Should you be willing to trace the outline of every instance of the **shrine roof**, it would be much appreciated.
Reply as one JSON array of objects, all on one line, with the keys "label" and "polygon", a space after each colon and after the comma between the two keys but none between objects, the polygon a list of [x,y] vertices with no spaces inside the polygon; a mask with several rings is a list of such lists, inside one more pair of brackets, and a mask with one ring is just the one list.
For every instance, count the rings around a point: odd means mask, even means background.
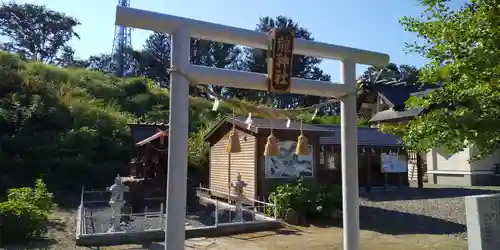
[{"label": "shrine roof", "polygon": [[[288,130],[300,130],[301,126],[300,121],[292,120],[287,128],[287,120],[281,119],[252,118],[252,122],[250,128],[245,122],[248,117],[236,116],[233,122],[233,117],[225,117],[221,122],[226,122],[232,124],[234,123],[237,127],[238,126],[252,131],[257,134],[259,129],[265,129]],[[302,125],[302,129],[305,131],[311,131],[328,132],[332,130],[329,128],[317,126],[316,124],[312,124],[304,122]]]},{"label": "shrine roof", "polygon": [[408,84],[403,82],[393,83],[362,84],[358,93],[358,103],[357,107],[358,111],[358,116],[363,117],[371,117],[371,108],[363,108],[362,103],[369,103],[371,104],[376,102],[378,96],[392,109],[398,111],[403,111],[405,108],[405,102],[413,95],[417,95],[420,93],[427,93],[441,87],[439,84]]},{"label": "shrine roof", "polygon": [[[358,127],[358,145],[363,146],[394,147],[400,147],[404,146],[400,142],[400,138],[390,134],[383,133],[376,128],[366,127]],[[300,122],[292,120],[288,129],[286,126],[286,120],[278,120],[259,118],[252,118],[252,124],[249,128],[245,122],[247,118],[245,117],[237,116],[234,120],[236,127],[242,130],[257,134],[261,128],[267,130],[271,128],[278,130],[300,130]],[[303,127],[304,130],[309,131],[326,132],[320,134],[320,144],[325,145],[331,145],[340,144],[341,129],[339,125],[309,124],[304,122]],[[209,132],[205,137],[207,140],[221,127],[225,124],[229,128],[233,123],[233,118],[229,117],[220,120]]]},{"label": "shrine roof", "polygon": [[410,120],[415,117],[425,112],[424,108],[409,108],[411,109],[400,111],[391,109],[382,111],[375,114],[370,120],[370,122],[377,122],[375,123],[384,122],[397,122]]},{"label": "shrine roof", "polygon": [[[291,119],[290,124],[287,128],[287,120],[281,119],[252,118],[252,122],[249,127],[245,122],[248,117],[238,116],[234,117],[234,121],[232,117],[225,117],[219,120],[216,125],[213,126],[210,131],[206,134],[205,139],[209,138],[220,128],[225,124],[228,124],[232,126],[233,123],[238,128],[242,130],[257,134],[263,130],[275,129],[276,130],[292,130],[299,131],[301,126],[300,121],[292,120]],[[306,131],[325,132],[329,132],[334,133],[332,128],[318,126],[315,124],[303,123],[303,130]]]},{"label": "shrine roof", "polygon": [[163,131],[159,131],[153,135],[149,137],[144,139],[145,140],[140,141],[135,144],[137,146],[142,146],[155,140],[163,136],[166,137],[168,136],[168,132]]},{"label": "shrine roof", "polygon": [[[358,127],[357,134],[357,141],[359,146],[389,147],[402,147],[403,145],[398,137],[391,134],[386,134],[382,132],[376,128],[368,127]],[[320,145],[341,145],[341,132],[340,126],[336,125],[319,125],[322,126],[327,126],[336,130],[336,133],[333,134],[333,136],[324,137],[320,137]]]},{"label": "shrine roof", "polygon": [[[440,88],[440,85],[434,84],[409,84],[403,82],[399,83],[381,83],[361,85],[361,90],[364,91],[378,94],[389,106],[394,107],[403,107],[404,109],[406,99],[407,101],[411,95],[420,92],[425,92],[434,89]],[[368,101],[374,102],[375,100],[370,98]]]},{"label": "shrine roof", "polygon": [[145,140],[152,137],[157,136],[157,137],[151,140],[151,141],[160,137],[156,134],[160,131],[158,130],[164,131],[168,131],[168,127],[169,128],[167,123],[136,123],[134,124],[128,124],[131,130],[131,134],[133,138],[134,142],[134,144],[136,144]]}]

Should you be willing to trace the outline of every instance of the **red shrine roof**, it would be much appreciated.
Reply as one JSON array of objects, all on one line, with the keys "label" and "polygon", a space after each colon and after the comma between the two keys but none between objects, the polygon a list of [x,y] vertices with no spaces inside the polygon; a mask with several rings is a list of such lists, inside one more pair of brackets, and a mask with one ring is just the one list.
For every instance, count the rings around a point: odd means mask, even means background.
[{"label": "red shrine roof", "polygon": [[166,137],[168,136],[168,133],[169,132],[158,129],[158,132],[149,137],[144,139],[140,141],[135,144],[137,146],[142,146],[151,142],[159,138]]},{"label": "red shrine roof", "polygon": [[165,131],[168,131],[169,127],[167,123],[146,123],[141,122],[137,123],[134,123],[128,124],[130,128],[131,134],[133,141],[134,145],[139,142],[144,140],[154,135],[158,132],[159,132],[158,129]]}]

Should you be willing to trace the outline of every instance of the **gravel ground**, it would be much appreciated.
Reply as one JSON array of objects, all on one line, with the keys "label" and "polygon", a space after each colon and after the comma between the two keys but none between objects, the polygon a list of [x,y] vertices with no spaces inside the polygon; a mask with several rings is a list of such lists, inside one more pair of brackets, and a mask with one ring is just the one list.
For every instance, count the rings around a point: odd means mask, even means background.
[{"label": "gravel ground", "polygon": [[362,228],[382,233],[395,235],[414,234],[432,234],[447,235],[462,239],[467,239],[466,226],[466,221],[464,197],[470,195],[475,195],[493,193],[499,193],[499,190],[456,188],[450,187],[435,187],[422,189],[412,188],[405,188],[397,190],[372,192],[370,193],[361,193],[360,223]]},{"label": "gravel ground", "polygon": [[[419,234],[446,235],[463,240],[467,239],[464,196],[494,193],[500,193],[500,189],[490,188],[469,188],[434,186],[426,184],[426,188],[422,189],[412,188],[403,188],[387,191],[361,192],[360,222],[362,229],[390,235],[408,235]],[[87,233],[106,232],[110,225],[111,209],[106,207],[88,208],[87,215],[92,214],[93,221],[87,219]],[[214,226],[214,207],[207,206],[189,210],[187,214],[186,227]],[[124,228],[128,231],[141,231],[147,229],[159,229],[161,225],[160,217],[134,217]],[[234,219],[234,211],[230,217],[228,211],[220,209],[219,214],[219,223],[224,223]],[[251,214],[245,213],[244,217],[248,221],[253,219]]]},{"label": "gravel ground", "polygon": [[[86,208],[85,212],[86,216],[85,224],[86,234],[98,233],[102,233],[106,232],[111,226],[112,221],[111,220],[112,211],[111,208],[101,207],[93,207],[89,208]],[[161,227],[160,219],[158,215],[148,217],[140,216],[132,216],[130,221],[123,226],[123,229],[129,232],[138,232],[148,230],[160,229]]]},{"label": "gravel ground", "polygon": [[[108,232],[107,231],[110,227],[112,222],[111,220],[112,210],[108,207],[101,206],[97,207],[89,207],[85,208],[86,221],[85,225],[87,234]],[[123,223],[123,229],[128,232],[141,232],[147,230],[151,230],[160,229],[163,223],[159,215],[157,210],[154,214],[146,216],[133,216],[125,223]],[[199,207],[189,209],[186,215],[186,226],[191,228],[196,227],[212,226],[215,224],[214,213],[214,206],[201,206]],[[233,210],[230,214],[227,209],[219,209],[218,214],[218,223],[226,223],[232,220],[235,214]],[[245,212],[243,216],[246,221],[254,220],[252,214]]]}]

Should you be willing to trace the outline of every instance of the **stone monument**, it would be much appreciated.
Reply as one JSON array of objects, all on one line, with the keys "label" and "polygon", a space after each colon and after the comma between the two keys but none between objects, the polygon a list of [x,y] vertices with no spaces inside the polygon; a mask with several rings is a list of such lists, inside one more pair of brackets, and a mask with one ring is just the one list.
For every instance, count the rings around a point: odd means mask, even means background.
[{"label": "stone monument", "polygon": [[119,232],[123,231],[120,224],[122,215],[122,209],[125,204],[124,193],[129,191],[129,187],[123,184],[120,176],[118,175],[115,179],[114,184],[106,189],[107,191],[111,193],[109,204],[112,210],[112,224],[108,232]]},{"label": "stone monument", "polygon": [[233,188],[233,194],[232,196],[235,201],[235,217],[232,222],[243,222],[244,220],[243,215],[242,204],[244,199],[245,199],[244,195],[243,188],[247,186],[247,183],[241,180],[241,176],[239,172],[237,175],[237,180],[231,183],[231,185]]},{"label": "stone monument", "polygon": [[492,194],[490,195],[485,195],[469,196],[465,197],[467,223],[468,243],[469,250],[496,250],[500,249],[500,194]]}]

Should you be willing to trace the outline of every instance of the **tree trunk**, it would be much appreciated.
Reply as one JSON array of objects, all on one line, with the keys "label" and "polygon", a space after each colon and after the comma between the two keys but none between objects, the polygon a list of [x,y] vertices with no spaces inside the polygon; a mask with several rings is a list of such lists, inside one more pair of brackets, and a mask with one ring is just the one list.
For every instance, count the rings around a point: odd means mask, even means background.
[{"label": "tree trunk", "polygon": [[424,173],[423,168],[423,162],[421,157],[422,157],[420,153],[417,153],[417,173],[417,182],[418,188],[423,188],[423,177]]}]

